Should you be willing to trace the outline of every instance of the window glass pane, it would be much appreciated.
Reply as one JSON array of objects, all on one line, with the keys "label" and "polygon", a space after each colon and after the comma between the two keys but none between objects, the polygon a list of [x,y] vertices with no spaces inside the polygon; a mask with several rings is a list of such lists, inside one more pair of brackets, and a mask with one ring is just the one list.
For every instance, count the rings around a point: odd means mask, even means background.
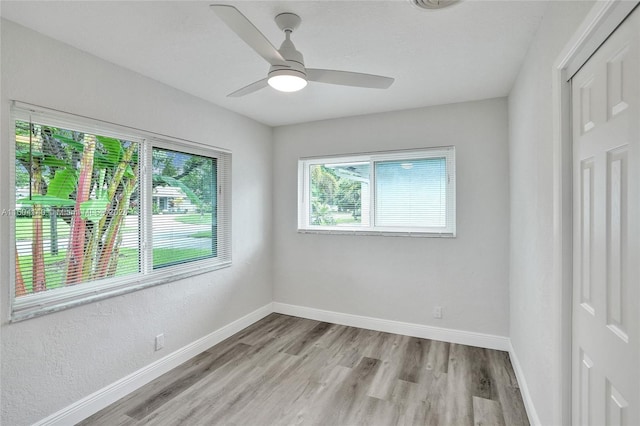
[{"label": "window glass pane", "polygon": [[388,227],[446,227],[446,185],[447,181],[446,162],[445,158],[429,158],[398,161],[375,162],[376,184],[376,225]]},{"label": "window glass pane", "polygon": [[138,144],[133,142],[36,123],[16,120],[15,181],[16,208],[15,213],[16,257],[15,272],[17,297],[62,287],[90,282],[120,275],[139,273]]},{"label": "window glass pane", "polygon": [[153,172],[152,211],[153,269],[217,256],[217,246],[216,159],[182,152],[158,148],[153,148],[152,153]]},{"label": "window glass pane", "polygon": [[310,224],[318,226],[369,226],[369,201],[370,195],[369,174],[370,166],[368,162],[360,162],[358,163],[346,163],[315,165],[311,165],[309,170],[310,180]]}]

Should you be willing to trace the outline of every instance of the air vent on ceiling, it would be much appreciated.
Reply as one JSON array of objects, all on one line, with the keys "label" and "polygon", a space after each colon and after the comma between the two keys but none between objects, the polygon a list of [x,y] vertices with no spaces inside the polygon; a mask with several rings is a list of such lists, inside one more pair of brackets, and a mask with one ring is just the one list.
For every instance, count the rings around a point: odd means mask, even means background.
[{"label": "air vent on ceiling", "polygon": [[434,9],[441,9],[456,3],[459,0],[410,0],[413,5],[423,9],[433,10]]}]

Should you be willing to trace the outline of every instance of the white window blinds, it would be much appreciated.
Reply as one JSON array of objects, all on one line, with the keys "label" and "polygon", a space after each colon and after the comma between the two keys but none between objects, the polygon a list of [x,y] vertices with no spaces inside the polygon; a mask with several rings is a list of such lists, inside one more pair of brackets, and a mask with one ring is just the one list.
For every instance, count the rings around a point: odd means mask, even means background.
[{"label": "white window blinds", "polygon": [[12,175],[15,189],[14,206],[11,216],[15,249],[13,255],[12,318],[20,319],[160,283],[229,265],[231,260],[230,186],[231,154],[202,145],[158,137],[149,133],[36,107],[13,105],[15,137],[13,148]]}]

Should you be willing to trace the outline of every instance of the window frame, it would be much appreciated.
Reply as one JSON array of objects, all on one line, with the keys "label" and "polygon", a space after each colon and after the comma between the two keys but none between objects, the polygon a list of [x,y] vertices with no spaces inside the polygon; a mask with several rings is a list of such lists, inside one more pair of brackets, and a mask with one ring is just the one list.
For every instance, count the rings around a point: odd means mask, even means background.
[{"label": "window frame", "polygon": [[[369,235],[398,236],[429,237],[456,237],[456,195],[455,150],[454,146],[439,147],[341,155],[336,155],[317,157],[303,157],[298,160],[298,233]],[[445,212],[446,222],[445,227],[421,227],[409,226],[397,227],[376,225],[376,163],[391,161],[405,161],[435,158],[445,158],[447,178],[446,187],[446,208]],[[310,170],[312,166],[341,163],[364,163],[370,163],[369,172],[370,187],[369,204],[369,226],[349,226],[315,225],[311,224]]]},{"label": "window frame", "polygon": [[[15,132],[17,120],[28,121],[127,140],[138,143],[139,173],[139,227],[140,269],[138,273],[108,278],[16,297],[15,249],[10,250],[10,321],[15,322],[146,288],[213,271],[231,266],[231,152],[225,149],[125,126],[16,101],[12,101],[11,107],[10,144],[9,152],[10,188],[15,188],[16,180],[15,158],[16,154]],[[216,159],[217,223],[218,252],[215,257],[190,261],[180,264],[153,269],[152,210],[152,151],[154,147],[182,152]],[[9,219],[10,225],[9,236],[12,244],[16,244],[16,191],[11,189]]]}]

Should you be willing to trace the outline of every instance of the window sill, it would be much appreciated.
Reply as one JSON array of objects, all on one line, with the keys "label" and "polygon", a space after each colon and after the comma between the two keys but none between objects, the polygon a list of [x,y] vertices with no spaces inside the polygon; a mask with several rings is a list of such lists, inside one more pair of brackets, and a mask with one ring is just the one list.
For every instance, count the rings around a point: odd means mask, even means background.
[{"label": "window sill", "polygon": [[191,263],[172,270],[160,269],[144,276],[117,278],[96,282],[96,285],[84,284],[62,288],[40,293],[23,296],[14,300],[10,319],[12,323],[38,317],[43,315],[129,293],[153,286],[164,284],[206,273],[231,266],[231,261],[196,265]]},{"label": "window sill", "polygon": [[391,237],[401,237],[424,238],[456,238],[456,233],[444,232],[440,233],[432,232],[406,231],[384,231],[362,230],[356,230],[320,229],[302,229],[300,228],[296,231],[301,234],[315,234],[338,235],[374,236]]}]

